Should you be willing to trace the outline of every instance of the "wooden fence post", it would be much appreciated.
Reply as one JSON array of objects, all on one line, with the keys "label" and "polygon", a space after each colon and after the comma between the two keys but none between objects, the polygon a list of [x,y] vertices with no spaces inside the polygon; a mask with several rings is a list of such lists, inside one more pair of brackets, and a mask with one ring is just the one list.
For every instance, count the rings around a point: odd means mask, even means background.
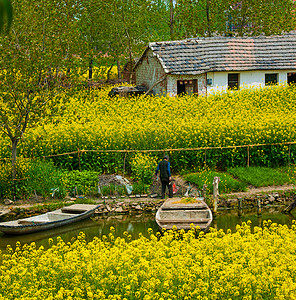
[{"label": "wooden fence post", "polygon": [[288,164],[290,168],[291,160],[291,144],[289,144],[289,164]]},{"label": "wooden fence post", "polygon": [[261,216],[261,201],[258,195],[256,196],[257,198],[257,215],[260,216]]},{"label": "wooden fence post", "polygon": [[218,204],[219,188],[220,177],[216,176],[215,178],[214,176],[213,185],[213,210],[215,216],[217,213]]},{"label": "wooden fence post", "polygon": [[127,151],[125,153],[123,165],[123,177],[125,173],[126,160],[127,152]]},{"label": "wooden fence post", "polygon": [[81,171],[81,166],[80,153],[80,149],[78,149],[78,157],[79,169],[80,173]]},{"label": "wooden fence post", "polygon": [[206,201],[206,192],[207,186],[205,183],[203,186],[202,192],[202,196],[205,201]]},{"label": "wooden fence post", "polygon": [[238,216],[242,216],[242,210],[243,206],[242,201],[243,199],[242,198],[238,198]]},{"label": "wooden fence post", "polygon": [[249,168],[250,164],[250,158],[249,145],[247,148],[247,165]]}]

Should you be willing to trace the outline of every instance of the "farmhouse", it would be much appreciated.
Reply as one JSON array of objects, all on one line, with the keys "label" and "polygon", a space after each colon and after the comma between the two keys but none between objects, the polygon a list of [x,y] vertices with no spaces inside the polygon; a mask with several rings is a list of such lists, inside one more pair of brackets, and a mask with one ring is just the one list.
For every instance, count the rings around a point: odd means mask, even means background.
[{"label": "farmhouse", "polygon": [[296,82],[296,31],[284,35],[276,36],[241,37],[221,37],[199,38],[176,41],[156,42],[150,43],[134,67],[136,75],[136,84],[145,86],[155,94],[167,94],[175,96],[183,93],[205,95],[229,89],[238,89],[244,86],[251,87],[263,87],[271,84]]}]

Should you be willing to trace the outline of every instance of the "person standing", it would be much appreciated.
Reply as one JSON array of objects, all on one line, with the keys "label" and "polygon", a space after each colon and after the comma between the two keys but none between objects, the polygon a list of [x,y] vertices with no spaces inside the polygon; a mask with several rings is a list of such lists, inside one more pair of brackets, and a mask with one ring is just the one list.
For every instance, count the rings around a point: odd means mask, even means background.
[{"label": "person standing", "polygon": [[168,187],[169,193],[169,198],[172,198],[173,196],[173,190],[171,182],[171,179],[170,164],[168,155],[166,155],[162,158],[164,159],[158,164],[155,174],[156,177],[158,173],[159,170],[160,172],[160,178],[162,185],[162,199],[166,198],[165,197],[166,187]]}]

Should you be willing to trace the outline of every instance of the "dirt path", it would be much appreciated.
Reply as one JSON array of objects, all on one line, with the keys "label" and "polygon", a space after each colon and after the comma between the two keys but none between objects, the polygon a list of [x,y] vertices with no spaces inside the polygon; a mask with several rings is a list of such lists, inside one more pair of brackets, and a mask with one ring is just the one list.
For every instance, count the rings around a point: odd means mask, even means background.
[{"label": "dirt path", "polygon": [[296,186],[292,184],[289,185],[275,186],[270,186],[255,188],[254,187],[250,188],[249,188],[247,192],[239,192],[226,194],[227,196],[236,197],[245,197],[254,195],[258,194],[267,193],[277,192],[284,191],[295,190],[296,193]]}]

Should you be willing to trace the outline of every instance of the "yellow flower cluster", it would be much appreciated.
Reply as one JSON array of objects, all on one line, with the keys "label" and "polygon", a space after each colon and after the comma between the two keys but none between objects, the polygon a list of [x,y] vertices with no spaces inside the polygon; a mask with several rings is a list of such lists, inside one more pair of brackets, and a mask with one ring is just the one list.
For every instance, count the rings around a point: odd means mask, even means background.
[{"label": "yellow flower cluster", "polygon": [[141,182],[145,184],[151,184],[153,175],[155,173],[157,162],[153,157],[147,154],[140,153],[136,153],[132,159],[131,162],[131,170],[133,179],[139,180]]},{"label": "yellow flower cluster", "polygon": [[1,254],[0,275],[0,299],[24,300],[29,299],[114,299],[118,300],[137,299],[154,300],[185,299],[245,299],[296,299],[296,227],[295,222],[291,228],[265,221],[264,226],[252,228],[249,221],[238,226],[235,233],[212,230],[208,233],[199,232],[197,228],[193,228],[188,232],[174,230],[155,234],[149,229],[149,238],[142,236],[132,242],[129,235],[126,231],[123,237],[113,237],[114,228],[110,228],[110,234],[87,243],[82,232],[73,243],[65,243],[59,237],[56,244],[49,240],[51,246],[47,251],[41,246],[38,250],[34,243],[27,245],[17,244],[14,251],[9,246],[6,254]]},{"label": "yellow flower cluster", "polygon": [[[100,79],[104,79],[106,80],[108,76],[107,77],[108,70],[109,72],[109,79],[116,79],[117,77],[117,67],[114,66],[109,70],[110,67],[104,66],[98,67],[94,66],[92,70],[92,74],[93,78],[94,81]],[[83,74],[80,78],[80,79],[85,78],[83,79],[88,79],[89,73],[88,75],[88,70],[89,69],[85,70]],[[83,70],[80,70],[80,72],[83,72]]]},{"label": "yellow flower cluster", "polygon": [[[168,97],[149,97],[111,98],[107,96],[109,89],[97,90],[85,90],[78,92],[69,99],[65,94],[65,102],[58,107],[58,112],[54,117],[35,128],[28,130],[20,147],[20,152],[26,157],[66,153],[80,149],[156,149],[229,146],[262,143],[271,143],[295,141],[296,137],[296,86],[287,87],[281,86],[272,88],[259,90],[243,90],[235,92],[218,94],[208,97],[187,96],[174,98]],[[0,144],[0,157],[9,157],[9,143],[8,139],[1,139]],[[270,150],[268,147],[266,154],[261,148],[256,155],[263,159]],[[239,150],[230,150],[230,160],[239,155]],[[288,149],[283,149],[277,155],[288,155]]]}]

